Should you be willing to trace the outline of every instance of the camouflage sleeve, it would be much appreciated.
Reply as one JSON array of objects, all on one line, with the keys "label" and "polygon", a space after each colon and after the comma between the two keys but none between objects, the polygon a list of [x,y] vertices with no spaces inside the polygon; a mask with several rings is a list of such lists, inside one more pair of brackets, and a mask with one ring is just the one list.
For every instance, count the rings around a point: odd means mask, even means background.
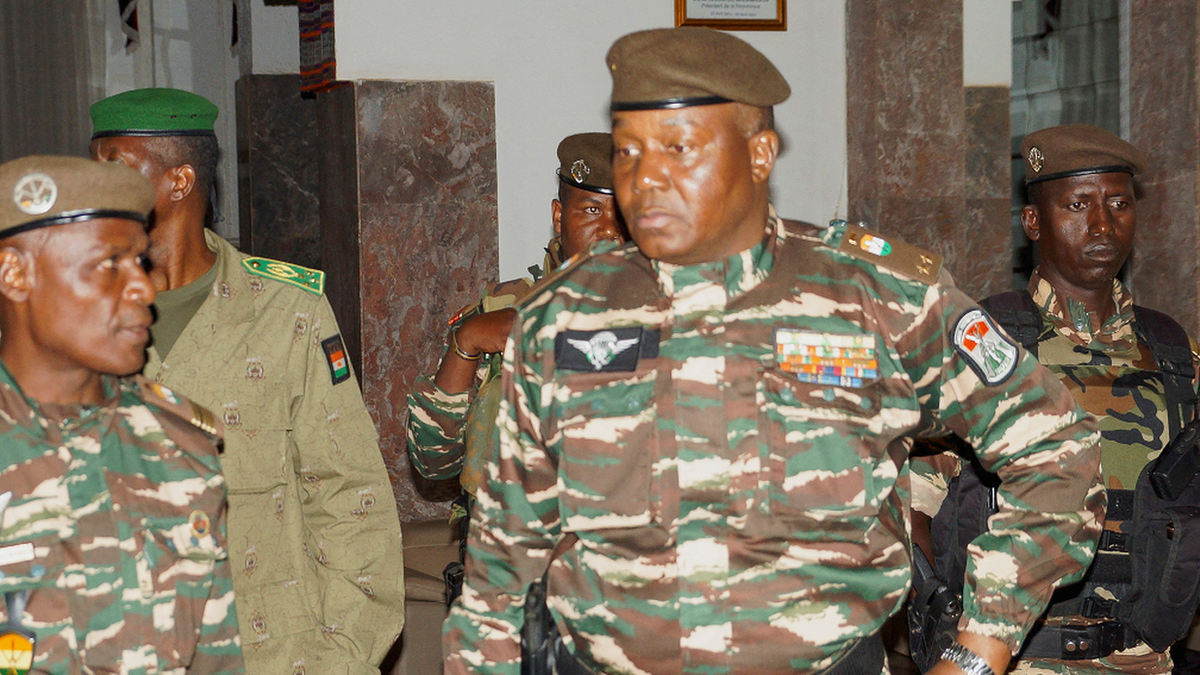
[{"label": "camouflage sleeve", "polygon": [[914,453],[910,460],[911,492],[912,509],[931,517],[937,515],[946,496],[950,481],[960,473],[963,463],[962,458],[950,451],[931,448],[929,441],[918,440],[914,446]]},{"label": "camouflage sleeve", "polygon": [[[204,607],[195,656],[187,671],[190,675],[239,675],[245,672],[238,633],[238,626],[234,604],[234,594],[228,555],[216,561],[207,600]],[[218,542],[222,550],[228,551],[226,536],[226,511],[222,511],[216,526]]]},{"label": "camouflage sleeve", "polygon": [[322,295],[312,314],[319,320],[320,340],[310,341],[300,394],[294,396],[291,413],[290,453],[299,464],[304,543],[313,558],[319,587],[311,590],[318,621],[323,625],[327,638],[321,641],[322,661],[340,664],[335,673],[350,675],[373,675],[402,628],[404,620],[403,557],[399,521],[391,485],[379,448],[376,429],[363,400],[357,381],[348,363],[332,363],[320,343],[338,334],[338,325],[328,302]]},{"label": "camouflage sleeve", "polygon": [[477,493],[477,505],[472,511],[463,594],[455,601],[444,627],[443,651],[446,656],[445,669],[447,674],[490,673],[517,675],[520,671],[520,629],[524,619],[523,602],[527,587],[544,573],[551,547],[559,535],[557,472],[545,450],[540,424],[543,380],[538,369],[536,339],[522,334],[531,322],[522,311],[506,348],[501,383],[503,392],[498,419],[498,458],[487,465],[487,480]]},{"label": "camouflage sleeve", "polygon": [[[461,473],[465,454],[464,433],[465,420],[474,394],[475,388],[458,394],[448,394],[435,385],[431,376],[422,376],[408,397],[409,415],[407,425],[407,449],[413,467],[423,477],[434,480],[451,478]],[[443,358],[446,352],[445,347],[438,362]]]},{"label": "camouflage sleeve", "polygon": [[903,329],[896,347],[925,407],[975,449],[983,467],[1000,475],[999,512],[989,520],[989,530],[970,543],[961,629],[1000,639],[1015,653],[1037,616],[1045,609],[1054,587],[1080,578],[1092,560],[1103,520],[1107,498],[1100,481],[1097,425],[1095,419],[1083,412],[1057,378],[1025,351],[1009,344],[972,342],[969,331],[1001,333],[972,300],[956,289],[944,271],[938,283],[928,287],[917,319]]}]

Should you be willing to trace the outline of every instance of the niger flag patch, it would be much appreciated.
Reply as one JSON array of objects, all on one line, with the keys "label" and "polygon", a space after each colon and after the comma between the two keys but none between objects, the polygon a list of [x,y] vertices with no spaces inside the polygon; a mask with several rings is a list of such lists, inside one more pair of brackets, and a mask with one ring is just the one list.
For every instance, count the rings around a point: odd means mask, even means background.
[{"label": "niger flag patch", "polygon": [[336,385],[350,378],[349,361],[340,334],[335,335],[322,341],[321,345],[325,355],[327,364],[329,368],[333,384]]}]

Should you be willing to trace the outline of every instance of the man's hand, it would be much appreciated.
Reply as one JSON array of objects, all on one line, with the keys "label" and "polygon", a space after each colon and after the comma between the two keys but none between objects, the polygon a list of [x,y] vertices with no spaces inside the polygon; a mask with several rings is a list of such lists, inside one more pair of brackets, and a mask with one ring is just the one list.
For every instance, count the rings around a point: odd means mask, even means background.
[{"label": "man's hand", "polygon": [[[984,659],[996,675],[1004,675],[1011,659],[1011,654],[1007,645],[998,639],[967,632],[959,632],[956,638],[957,642]],[[962,675],[963,671],[955,664],[942,658],[926,675]]]},{"label": "man's hand", "polygon": [[[454,329],[453,338],[458,349],[468,354],[482,354],[502,352],[517,312],[511,308],[506,308],[473,316],[465,320]],[[456,394],[467,391],[474,382],[476,361],[462,358],[451,347],[445,354],[434,378],[434,384],[448,394]]]}]

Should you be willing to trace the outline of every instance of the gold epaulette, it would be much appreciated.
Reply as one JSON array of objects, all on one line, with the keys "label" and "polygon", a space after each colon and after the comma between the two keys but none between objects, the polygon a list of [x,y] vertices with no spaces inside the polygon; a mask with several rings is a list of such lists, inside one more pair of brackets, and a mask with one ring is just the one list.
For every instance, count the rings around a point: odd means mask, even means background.
[{"label": "gold epaulette", "polygon": [[249,257],[242,260],[242,265],[246,271],[254,275],[270,279],[294,286],[318,295],[323,293],[325,278],[325,272],[280,261],[258,257]]},{"label": "gold epaulette", "polygon": [[859,226],[847,223],[840,245],[839,251],[890,270],[914,277],[927,284],[933,284],[936,280],[943,264],[942,256],[898,240],[888,240],[879,234],[871,232]]},{"label": "gold epaulette", "polygon": [[188,421],[197,428],[219,439],[224,437],[224,424],[210,410],[162,385],[138,375],[137,380],[143,399],[158,407],[169,411]]}]

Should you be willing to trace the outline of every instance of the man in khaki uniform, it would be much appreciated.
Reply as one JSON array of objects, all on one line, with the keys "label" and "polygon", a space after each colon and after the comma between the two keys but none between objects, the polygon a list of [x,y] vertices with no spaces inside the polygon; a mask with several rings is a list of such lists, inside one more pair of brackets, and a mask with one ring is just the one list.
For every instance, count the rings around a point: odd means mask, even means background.
[{"label": "man in khaki uniform", "polygon": [[390,484],[377,444],[377,434],[344,351],[335,317],[323,293],[324,273],[281,262],[245,256],[203,225],[218,152],[212,130],[217,108],[200,96],[172,89],[131,90],[93,105],[93,159],[122,162],[140,170],[155,186],[157,199],[149,249],[158,314],[145,374],[212,409],[226,424],[226,448],[222,461],[229,489],[229,538],[240,629],[248,674],[373,674],[403,626],[403,571],[401,537]]}]

